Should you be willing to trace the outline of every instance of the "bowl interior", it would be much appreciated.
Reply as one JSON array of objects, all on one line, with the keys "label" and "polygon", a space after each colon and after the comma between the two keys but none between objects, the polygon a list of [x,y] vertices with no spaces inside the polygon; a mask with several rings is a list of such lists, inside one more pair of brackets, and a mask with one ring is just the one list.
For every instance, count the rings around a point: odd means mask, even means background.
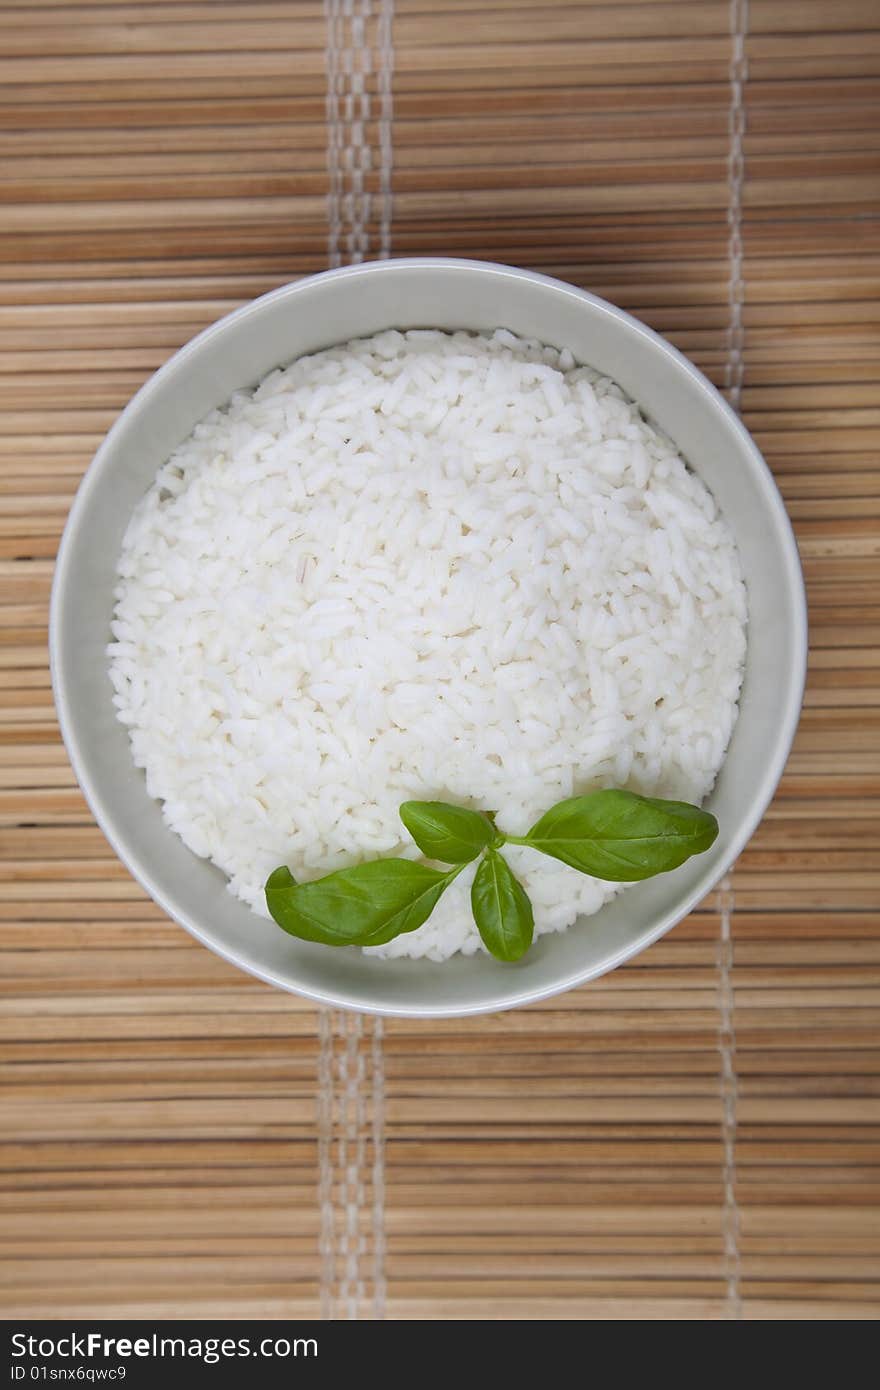
[{"label": "bowl interior", "polygon": [[[53,676],[63,732],[76,773],[103,829],[120,856],[162,906],[206,944],[257,976],[325,1002],[392,1014],[457,1014],[504,1008],[552,993],[602,973],[650,943],[701,899],[740,851],[773,793],[796,725],[803,683],[805,626],[802,579],[788,519],[765,465],[737,419],[706,380],[671,347],[618,309],[563,284],[513,269],[478,263],[422,260],[374,263],[318,276],[275,292],[234,313],[186,346],[134,398],[100,449],[74,503],[56,570],[51,629]],[[299,942],[254,915],[227,892],[221,872],[195,856],[167,829],[130,758],[127,733],[115,717],[106,660],[117,558],[130,513],[171,451],[209,410],[299,355],[392,327],[486,330],[502,327],[572,351],[578,360],[610,374],[672,439],[715,495],[737,537],[748,588],[750,616],[747,668],[739,716],[729,753],[709,804],[722,830],[714,849],[671,874],[629,888],[618,899],[565,933],[544,936],[518,965],[505,965],[481,956],[436,963],[409,960],[385,961]]]}]

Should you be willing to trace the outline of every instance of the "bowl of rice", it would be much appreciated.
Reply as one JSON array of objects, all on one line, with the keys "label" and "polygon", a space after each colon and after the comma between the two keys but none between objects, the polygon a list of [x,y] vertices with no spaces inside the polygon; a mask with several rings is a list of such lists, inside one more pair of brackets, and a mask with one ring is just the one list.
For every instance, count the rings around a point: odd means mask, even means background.
[{"label": "bowl of rice", "polygon": [[[802,575],[788,517],[768,469],[738,418],[704,376],[666,341],[616,307],[558,280],[492,263],[423,258],[357,265],[292,283],[237,310],[186,345],[136,395],[108,434],[80,486],[60,548],[52,596],[50,643],[55,700],[70,760],[96,818],[118,855],[162,908],[206,945],[250,974],[324,1004],[395,1015],[444,1016],[504,1009],[539,999],[604,974],[656,940],[705,897],[734,863],[775,792],[797,724],[805,674],[806,622]],[[713,847],[670,873],[621,887],[514,844],[504,852],[534,904],[535,942],[520,962],[503,963],[484,951],[469,908],[470,865],[448,889],[425,925],[378,947],[335,949],[286,935],[267,915],[265,879],[281,863],[304,882],[379,856],[419,857],[397,814],[403,801],[436,799],[494,814],[499,830],[520,837],[554,802],[609,786],[706,806],[721,827]]]}]

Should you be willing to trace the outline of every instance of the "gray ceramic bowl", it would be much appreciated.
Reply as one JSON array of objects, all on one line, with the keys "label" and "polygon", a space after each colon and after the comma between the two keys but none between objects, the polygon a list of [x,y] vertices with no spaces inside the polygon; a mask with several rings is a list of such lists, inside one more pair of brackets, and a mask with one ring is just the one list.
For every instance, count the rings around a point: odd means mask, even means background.
[{"label": "gray ceramic bowl", "polygon": [[[372,263],[322,274],[279,289],[234,312],[186,345],[134,397],[100,447],[73,504],[58,558],[52,599],[50,639],[54,689],[63,736],[78,780],[102,829],[120,857],[162,908],[207,945],[243,970],[324,1003],[381,1013],[425,1016],[458,1015],[513,1007],[561,991],[607,972],[657,939],[703,898],[743,849],[774,792],[795,731],[802,696],[806,640],[805,604],[798,555],[786,512],[766,465],[739,420],[708,381],[667,342],[610,304],[558,281],[500,265],[441,259],[414,259]],[[170,452],[206,413],[274,368],[303,354],[391,327],[490,330],[500,326],[572,351],[578,360],[611,375],[671,437],[712,491],[736,534],[748,585],[750,616],[747,668],[738,723],[710,805],[722,828],[714,848],[673,873],[629,888],[618,899],[565,933],[544,935],[518,965],[505,965],[481,955],[444,962],[369,959],[356,949],[331,949],[297,941],[256,916],[228,893],[222,873],[194,855],[167,829],[130,757],[126,731],[114,716],[105,653],[113,604],[114,568],[131,511]]]}]

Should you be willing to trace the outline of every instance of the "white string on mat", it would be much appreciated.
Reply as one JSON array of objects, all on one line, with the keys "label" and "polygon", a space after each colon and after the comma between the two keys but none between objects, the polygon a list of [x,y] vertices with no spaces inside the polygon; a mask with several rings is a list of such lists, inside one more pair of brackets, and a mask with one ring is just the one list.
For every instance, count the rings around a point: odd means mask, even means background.
[{"label": "white string on mat", "polygon": [[730,104],[728,117],[729,149],[727,162],[728,184],[728,301],[727,360],[725,370],[725,388],[731,405],[739,411],[744,377],[744,335],[743,310],[745,291],[743,260],[742,211],[745,174],[744,142],[746,127],[745,89],[748,73],[746,42],[748,31],[748,0],[730,0],[730,24],[732,47],[730,66]]},{"label": "white string on mat", "polygon": [[386,1297],[384,1204],[384,1066],[382,1020],[340,1010],[321,1009],[319,1017],[318,1104],[318,1171],[320,1226],[320,1282],[322,1319],[333,1319],[384,1318]]},{"label": "white string on mat", "polygon": [[[385,1188],[384,1091],[385,1085],[382,1019],[322,1008],[319,1020],[318,1100],[317,1104],[320,1229],[320,1303],[322,1319],[384,1318],[386,1305],[384,1192]],[[386,259],[391,253],[393,145],[393,0],[324,0],[326,32],[328,203],[328,263],[331,268],[362,261],[370,255],[372,204],[366,178],[373,166],[370,79],[374,70],[379,101],[375,129],[378,146],[379,183],[377,257]],[[367,1187],[373,1194],[367,1210]]]},{"label": "white string on mat", "polygon": [[735,905],[731,876],[727,874],[721,882],[718,894],[720,928],[718,946],[718,1008],[719,1012],[718,1045],[721,1060],[720,1081],[722,1144],[722,1227],[726,1317],[738,1319],[742,1316],[740,1243],[740,1216],[736,1193],[736,1151],[738,1086],[736,1064],[735,1003],[732,979],[733,963],[732,921]]},{"label": "white string on mat", "polygon": [[318,1015],[319,1038],[317,1112],[318,1192],[320,1225],[319,1244],[320,1270],[320,1316],[325,1320],[333,1318],[335,1313],[336,1264],[335,1169],[333,1143],[336,1130],[334,1068],[334,1012],[326,1008],[321,1008]]},{"label": "white string on mat", "polygon": [[340,96],[341,74],[340,66],[342,17],[340,0],[324,0],[324,8],[327,37],[325,55],[326,84],[325,115],[327,131],[328,203],[328,264],[331,269],[341,265],[343,170],[343,132]]},{"label": "white string on mat", "polygon": [[379,223],[378,256],[382,260],[390,257],[393,210],[393,190],[392,186],[393,158],[392,126],[393,120],[393,95],[392,86],[394,66],[393,30],[394,0],[379,0],[377,32],[377,47],[378,51],[377,74],[379,101],[378,135],[379,145]]},{"label": "white string on mat", "polygon": [[[328,134],[328,163],[329,179],[328,202],[328,259],[331,269],[345,263],[360,263],[369,254],[370,245],[371,197],[366,183],[372,164],[370,141],[371,103],[369,83],[373,65],[373,51],[367,35],[367,23],[372,14],[372,0],[323,0],[327,33],[326,58],[327,92],[325,105]],[[390,51],[390,19],[387,45]],[[387,88],[390,100],[390,74]],[[390,124],[387,137],[390,145]]]},{"label": "white string on mat", "polygon": [[371,1053],[372,1078],[372,1145],[373,1153],[372,1176],[372,1232],[373,1254],[372,1268],[373,1302],[372,1311],[374,1319],[380,1320],[386,1317],[386,1279],[385,1268],[386,1246],[385,1217],[385,1078],[384,1055],[384,1025],[381,1016],[372,1020],[373,1033]]},{"label": "white string on mat", "polygon": [[[731,870],[722,880],[718,892],[719,933],[717,959],[719,1024],[717,1042],[720,1059],[719,1085],[721,1106],[722,1174],[722,1223],[724,1290],[724,1317],[739,1320],[743,1315],[741,1284],[740,1214],[737,1196],[737,1113],[738,1087],[736,1057],[733,926],[735,903]],[[745,297],[744,258],[742,229],[743,193],[745,179],[746,87],[748,71],[746,48],[749,18],[748,0],[730,0],[731,58],[729,68],[730,83],[728,174],[728,304],[727,355],[724,385],[729,402],[736,411],[740,410],[745,367],[743,309]]]},{"label": "white string on mat", "polygon": [[364,1288],[361,1262],[364,1244],[361,1228],[361,1217],[365,1204],[366,1133],[364,1095],[364,1062],[360,1044],[364,1029],[362,1015],[337,1011],[336,1017],[342,1032],[338,1061],[341,1104],[338,1165],[342,1188],[341,1196],[342,1224],[340,1236],[340,1270],[339,1301],[341,1317],[357,1320],[364,1297]]}]

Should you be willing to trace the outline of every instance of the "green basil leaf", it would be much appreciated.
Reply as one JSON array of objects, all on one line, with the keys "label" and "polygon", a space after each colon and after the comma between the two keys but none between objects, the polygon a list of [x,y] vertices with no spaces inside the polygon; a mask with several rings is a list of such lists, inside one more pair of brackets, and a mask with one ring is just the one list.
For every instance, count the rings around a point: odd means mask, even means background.
[{"label": "green basil leaf", "polygon": [[407,801],[398,808],[401,820],[418,847],[426,857],[445,863],[460,864],[470,862],[496,838],[497,833],[489,819],[480,813],[469,809],[438,801]]},{"label": "green basil leaf", "polygon": [[296,886],[296,880],[289,869],[285,866],[279,866],[269,877],[265,885],[265,893],[267,905],[271,914],[277,921],[276,910],[282,910],[289,889]]},{"label": "green basil leaf", "polygon": [[285,870],[276,870],[266,883],[266,901],[273,919],[288,933],[299,938],[335,946],[384,944],[400,934],[415,930],[426,921],[446,886],[460,870],[444,873],[405,859],[382,859],[335,872],[321,879],[302,884],[279,882],[279,877]]},{"label": "green basil leaf", "polygon": [[549,810],[518,843],[527,844],[585,873],[606,880],[621,882],[641,880],[675,868],[692,856],[708,849],[718,836],[718,823],[711,814],[687,803],[642,797],[623,790],[605,790],[564,800]]},{"label": "green basil leaf", "polygon": [[482,940],[493,956],[505,962],[512,962],[521,958],[532,944],[534,923],[532,905],[525,891],[502,856],[494,849],[489,849],[478,867],[472,886],[471,899],[474,918]]}]

